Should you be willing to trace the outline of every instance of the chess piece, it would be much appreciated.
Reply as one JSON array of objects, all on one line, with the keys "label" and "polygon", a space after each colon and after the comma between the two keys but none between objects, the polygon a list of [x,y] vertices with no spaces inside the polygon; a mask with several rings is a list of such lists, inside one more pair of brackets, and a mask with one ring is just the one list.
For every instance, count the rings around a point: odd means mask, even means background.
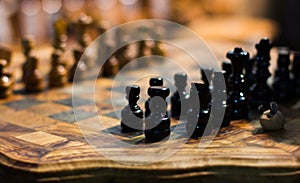
[{"label": "chess piece", "polygon": [[66,68],[66,63],[62,60],[63,52],[59,50],[56,50],[52,55],[52,66],[51,70],[49,74],[49,87],[61,87],[65,85],[68,81],[68,72]]},{"label": "chess piece", "polygon": [[67,43],[67,35],[66,28],[67,24],[64,19],[60,18],[58,20],[57,19],[53,25],[54,31],[54,38],[53,47],[62,51],[66,51],[65,50]]},{"label": "chess piece", "polygon": [[283,114],[277,109],[277,105],[275,102],[271,102],[270,104],[270,108],[269,110],[265,110],[263,105],[259,106],[260,119],[260,123],[264,130],[267,131],[275,131],[283,129],[285,124],[286,120]]},{"label": "chess piece", "polygon": [[211,68],[204,68],[206,69],[201,69],[201,77],[203,78],[201,78],[204,83],[205,84],[209,86],[211,86],[211,82],[213,73],[213,69]]},{"label": "chess piece", "polygon": [[249,53],[245,51],[242,50],[242,48],[236,48],[233,50],[228,52],[227,54],[227,58],[231,60],[232,66],[232,74],[231,74],[229,83],[232,85],[230,87],[231,89],[228,95],[228,99],[231,106],[231,119],[234,120],[244,119],[247,118],[248,114],[248,106],[246,93],[244,92],[245,84],[243,70],[246,62],[249,58]]},{"label": "chess piece", "polygon": [[203,83],[192,83],[191,86],[189,102],[190,104],[189,110],[187,116],[186,128],[188,135],[192,138],[197,138],[202,136],[204,132],[208,122],[210,115],[210,110],[209,106],[210,98],[210,93],[209,89],[207,85]]},{"label": "chess piece", "polygon": [[170,119],[167,114],[167,104],[166,99],[170,93],[170,89],[163,87],[154,86],[149,88],[148,89],[148,94],[151,98],[149,105],[150,104],[151,113],[149,117],[145,119],[145,131],[144,131],[146,139],[149,142],[156,142],[160,141],[169,137],[171,131],[170,130]]},{"label": "chess piece", "polygon": [[[213,81],[212,79],[213,85],[212,94],[213,98],[213,102],[212,102],[215,107],[216,111],[224,111],[224,116],[222,122],[222,127],[225,127],[230,125],[231,117],[230,119],[231,113],[231,108],[230,103],[228,100],[226,89],[226,85],[223,85],[222,82],[224,82],[224,78],[225,79],[222,71],[215,71],[214,74]],[[218,118],[221,116],[215,116]]]},{"label": "chess piece", "polygon": [[111,77],[117,75],[117,74],[119,70],[119,65],[118,61],[115,56],[112,55],[103,65],[102,68],[102,76],[105,77]]},{"label": "chess piece", "polygon": [[7,72],[6,68],[8,64],[8,62],[6,60],[2,59],[0,59],[0,98],[5,98],[12,94],[14,82],[14,78],[12,73],[8,72]]},{"label": "chess piece", "polygon": [[[141,58],[142,57],[151,55],[151,49],[146,41],[147,40],[142,40],[138,42],[138,51],[137,58]],[[141,61],[137,62],[137,67],[145,67],[149,65],[148,59],[146,58],[145,58]]]},{"label": "chess piece", "polygon": [[139,101],[140,87],[136,85],[131,85],[133,86],[127,86],[126,89],[126,99],[128,100],[129,104],[122,110],[121,114],[122,120],[121,122],[122,132],[134,132],[143,130],[143,112],[139,106],[137,104],[138,99]]},{"label": "chess piece", "polygon": [[10,65],[11,62],[12,52],[10,49],[0,46],[0,59],[2,59],[6,60],[8,66],[9,65]]},{"label": "chess piece", "polygon": [[152,55],[156,55],[164,57],[166,55],[166,51],[162,48],[161,44],[162,42],[160,41],[161,37],[161,32],[160,34],[159,30],[158,30],[153,33],[152,34],[153,40],[154,38],[153,42],[153,46],[151,48]]},{"label": "chess piece", "polygon": [[130,58],[128,55],[127,50],[128,52],[128,45],[125,45],[116,52],[115,56],[119,63],[118,66],[119,64],[119,69],[123,68],[125,65],[129,63],[131,59]]},{"label": "chess piece", "polygon": [[173,94],[171,98],[171,116],[176,119],[184,119],[186,116],[188,102],[188,98],[189,96],[185,89],[187,84],[186,85],[187,79],[187,74],[185,73],[178,73],[174,75],[175,85],[177,89]]},{"label": "chess piece", "polygon": [[32,55],[30,56],[29,57],[30,62],[29,60],[30,65],[28,67],[28,71],[26,72],[25,79],[25,88],[27,92],[39,92],[43,90],[44,88],[43,80],[43,76],[38,67],[39,67],[39,61],[37,57]]},{"label": "chess piece", "polygon": [[84,49],[90,44],[91,40],[91,38],[89,34],[88,33],[88,27],[92,24],[93,20],[91,17],[85,14],[81,14],[79,17],[77,24],[78,24],[79,28],[79,34],[78,41],[81,47]]},{"label": "chess piece", "polygon": [[229,78],[232,73],[232,65],[231,63],[227,61],[223,61],[222,64],[222,68],[224,77],[227,90],[228,93],[230,91],[229,84]]},{"label": "chess piece", "polygon": [[[163,86],[163,79],[160,77],[156,77],[158,78],[150,78],[149,83],[150,87],[155,86]],[[145,105],[145,118],[147,118],[150,114],[151,112],[149,107],[149,103],[151,98],[148,98],[148,100],[146,100]]]},{"label": "chess piece", "polygon": [[34,48],[35,42],[33,37],[29,36],[28,36],[23,39],[22,38],[22,43],[23,53],[25,57],[25,61],[23,65],[22,66],[22,81],[25,81],[25,77],[26,73],[29,68],[31,64],[30,62],[31,58],[30,60],[30,55],[32,52]]},{"label": "chess piece", "polygon": [[[74,63],[69,72],[69,76],[68,81],[73,83],[74,79],[77,81],[83,79],[85,73],[87,68],[86,64],[82,61],[81,62],[81,57],[83,53],[82,50],[79,50],[77,49],[73,51],[74,59],[75,59]],[[75,76],[75,72],[76,74],[76,78],[74,78]]]},{"label": "chess piece", "polygon": [[297,97],[300,97],[300,71],[299,73],[300,69],[300,52],[296,52],[294,53],[293,64],[292,70],[293,78],[293,84],[294,92]]},{"label": "chess piece", "polygon": [[245,69],[245,80],[246,86],[245,90],[248,94],[248,92],[250,88],[253,84],[255,82],[255,78],[253,74],[253,70],[255,70],[256,65],[255,58],[257,57],[252,58],[248,59],[248,61],[246,61],[245,67],[244,71]]},{"label": "chess piece", "polygon": [[269,71],[270,61],[271,57],[270,56],[270,51],[272,47],[272,43],[269,39],[265,38],[264,38],[257,44],[255,46],[257,50],[257,54],[255,58],[255,66],[252,73],[255,81],[254,82],[251,86],[249,90],[249,106],[250,110],[257,110],[257,107],[261,105],[266,106],[268,106],[271,101],[272,95],[271,88],[268,86],[267,81],[268,79],[271,75]]},{"label": "chess piece", "polygon": [[274,100],[276,100],[278,102],[287,102],[292,94],[292,83],[290,77],[290,72],[289,68],[290,64],[290,53],[288,49],[289,48],[283,47],[281,48],[279,48],[278,53],[279,55],[277,61],[277,68],[275,72],[274,80],[273,85],[273,94]]}]

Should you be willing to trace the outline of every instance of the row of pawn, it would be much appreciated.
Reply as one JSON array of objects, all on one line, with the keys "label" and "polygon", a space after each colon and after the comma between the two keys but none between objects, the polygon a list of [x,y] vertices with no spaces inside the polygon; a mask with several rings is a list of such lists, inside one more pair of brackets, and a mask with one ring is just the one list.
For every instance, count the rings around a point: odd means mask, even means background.
[{"label": "row of pawn", "polygon": [[[188,137],[197,138],[203,135],[211,115],[211,102],[216,106],[217,110],[225,111],[225,116],[221,121],[221,126],[224,127],[229,125],[230,121],[230,117],[228,111],[229,108],[226,99],[226,87],[224,86],[220,88],[219,86],[214,89],[209,85],[209,80],[206,76],[210,76],[210,70],[201,70],[203,82],[195,82],[191,83],[191,89],[189,95],[186,90],[187,84],[187,74],[183,73],[177,73],[174,77],[176,90],[171,97],[171,107],[170,116],[175,119],[185,122],[186,130]],[[122,132],[127,133],[129,132],[144,131],[145,136],[147,141],[152,142],[156,142],[168,138],[170,134],[170,125],[171,123],[169,115],[167,111],[167,105],[166,98],[170,95],[170,90],[163,86],[163,79],[159,77],[160,78],[151,78],[149,84],[148,92],[149,98],[145,103],[145,116],[142,110],[137,104],[140,92],[140,87],[136,85],[128,86],[126,88],[126,98],[129,103],[121,112],[121,122]],[[222,72],[214,72],[213,83],[220,83],[224,80]],[[216,99],[212,101],[212,92]]]}]

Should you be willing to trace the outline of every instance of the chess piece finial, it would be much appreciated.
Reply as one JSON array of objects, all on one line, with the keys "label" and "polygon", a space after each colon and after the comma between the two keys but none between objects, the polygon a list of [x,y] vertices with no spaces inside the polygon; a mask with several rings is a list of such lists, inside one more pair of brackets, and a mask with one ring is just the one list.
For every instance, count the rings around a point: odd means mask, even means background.
[{"label": "chess piece finial", "polygon": [[136,85],[131,85],[133,86],[127,86],[126,89],[126,98],[128,101],[129,102],[127,106],[122,110],[121,115],[122,119],[121,122],[122,132],[134,132],[143,130],[143,112],[139,106],[137,104],[138,99],[139,101],[140,87]]},{"label": "chess piece finial", "polygon": [[258,108],[260,115],[260,123],[264,130],[269,131],[274,131],[283,129],[285,124],[286,120],[283,114],[277,109],[277,105],[275,102],[271,102],[270,105],[270,109],[268,110],[264,110],[264,106],[262,105]]},{"label": "chess piece finial", "polygon": [[28,35],[26,36],[22,39],[22,44],[23,52],[25,56],[25,57],[29,57],[30,54],[33,49],[34,49],[35,45],[35,40],[34,36]]},{"label": "chess piece finial", "polygon": [[243,70],[246,62],[249,58],[249,53],[245,51],[241,48],[235,48],[235,49],[228,52],[226,56],[231,61],[232,65],[232,75],[231,73],[229,84],[230,82],[230,89],[231,89],[228,95],[228,99],[230,104],[231,104],[231,119],[236,120],[242,119],[246,119],[248,116],[248,110],[247,93],[243,90],[245,90],[245,84]]},{"label": "chess piece finial", "polygon": [[0,59],[0,98],[5,98],[12,94],[12,90],[13,92],[14,79],[12,73],[10,73],[5,70],[8,64],[8,62],[6,60],[2,59]]}]

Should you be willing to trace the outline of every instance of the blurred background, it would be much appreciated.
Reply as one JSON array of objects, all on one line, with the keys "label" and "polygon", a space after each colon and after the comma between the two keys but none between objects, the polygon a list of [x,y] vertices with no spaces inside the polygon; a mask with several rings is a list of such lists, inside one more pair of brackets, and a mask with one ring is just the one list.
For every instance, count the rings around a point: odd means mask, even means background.
[{"label": "blurred background", "polygon": [[64,18],[68,23],[68,31],[71,32],[76,28],[71,23],[76,21],[81,13],[85,13],[92,17],[94,22],[106,29],[118,24],[133,20],[148,18],[154,18],[170,20],[186,25],[206,40],[218,40],[218,42],[229,41],[250,44],[256,43],[262,37],[270,37],[275,43],[278,46],[288,45],[292,50],[300,50],[300,11],[298,10],[300,6],[300,1],[294,0],[198,0],[105,0],[0,0],[0,22],[1,26],[0,33],[0,45],[9,47],[20,44],[20,39],[24,36],[30,34],[35,36],[38,44],[50,44],[53,36],[53,31],[52,24],[59,18]]}]

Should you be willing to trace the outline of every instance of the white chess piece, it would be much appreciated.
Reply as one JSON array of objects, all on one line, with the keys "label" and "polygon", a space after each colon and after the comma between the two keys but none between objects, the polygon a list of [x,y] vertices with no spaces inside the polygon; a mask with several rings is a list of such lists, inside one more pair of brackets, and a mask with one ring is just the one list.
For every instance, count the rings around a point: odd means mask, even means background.
[{"label": "white chess piece", "polygon": [[268,110],[264,111],[262,106],[259,107],[260,115],[261,113],[260,119],[260,123],[264,130],[273,131],[279,130],[284,128],[284,123],[285,125],[286,120],[283,114],[277,109],[277,105],[275,102],[271,102],[270,105],[270,110]]}]

